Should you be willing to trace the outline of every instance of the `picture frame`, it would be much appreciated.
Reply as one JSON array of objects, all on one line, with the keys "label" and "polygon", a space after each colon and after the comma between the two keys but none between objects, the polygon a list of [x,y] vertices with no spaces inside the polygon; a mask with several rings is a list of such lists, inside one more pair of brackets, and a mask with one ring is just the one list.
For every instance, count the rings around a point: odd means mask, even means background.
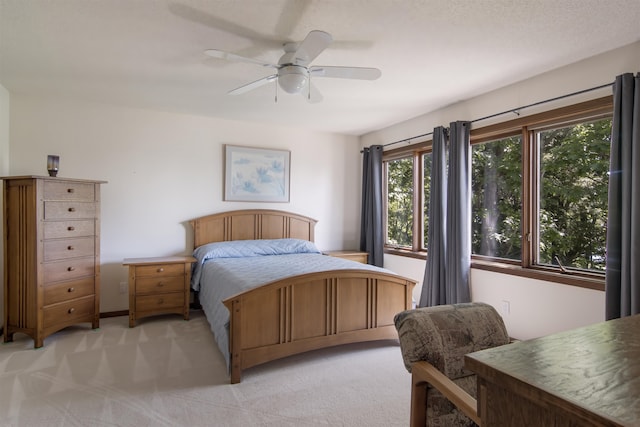
[{"label": "picture frame", "polygon": [[224,201],[276,202],[289,202],[290,176],[290,151],[286,150],[256,148],[230,145],[225,145]]}]

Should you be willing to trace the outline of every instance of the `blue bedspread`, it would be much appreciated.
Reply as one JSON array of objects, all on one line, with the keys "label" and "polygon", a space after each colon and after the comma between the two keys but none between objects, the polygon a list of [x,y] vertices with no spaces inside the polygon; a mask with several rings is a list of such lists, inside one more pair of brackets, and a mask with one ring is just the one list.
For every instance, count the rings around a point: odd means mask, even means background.
[{"label": "blue bedspread", "polygon": [[[200,259],[194,272],[192,284],[192,289],[200,291],[199,298],[217,343],[229,367],[229,313],[222,301],[238,293],[284,278],[307,273],[356,268],[378,271],[391,272],[384,269],[339,258],[321,255],[319,251],[310,253],[300,253],[272,255],[255,255],[244,257],[228,257]],[[199,255],[194,252],[195,257],[201,256],[206,251],[200,251]]]}]

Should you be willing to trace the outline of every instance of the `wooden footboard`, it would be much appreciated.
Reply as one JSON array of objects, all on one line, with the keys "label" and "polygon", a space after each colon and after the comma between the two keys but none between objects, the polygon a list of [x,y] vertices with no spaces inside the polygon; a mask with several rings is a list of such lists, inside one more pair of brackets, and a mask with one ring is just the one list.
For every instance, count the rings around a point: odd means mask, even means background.
[{"label": "wooden footboard", "polygon": [[412,290],[416,281],[391,274],[361,270],[339,270],[301,275],[278,281],[242,293],[223,301],[230,313],[229,343],[231,358],[231,384],[240,382],[243,370],[272,360],[316,349],[349,343],[387,339],[398,339],[393,320],[396,313],[412,307]]}]

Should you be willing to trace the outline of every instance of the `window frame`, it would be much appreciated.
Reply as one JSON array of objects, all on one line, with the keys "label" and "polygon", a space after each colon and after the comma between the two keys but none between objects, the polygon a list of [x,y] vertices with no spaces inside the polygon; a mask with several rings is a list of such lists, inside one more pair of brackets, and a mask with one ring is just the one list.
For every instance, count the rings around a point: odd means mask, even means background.
[{"label": "window frame", "polygon": [[[383,151],[383,187],[384,195],[383,199],[384,231],[385,235],[384,252],[409,257],[426,259],[426,249],[421,246],[424,230],[424,221],[423,208],[424,198],[422,177],[424,172],[424,166],[422,161],[422,155],[431,153],[432,149],[432,142],[431,140],[424,142],[410,145],[410,146]],[[411,158],[413,163],[413,212],[412,245],[411,249],[402,247],[389,245],[385,242],[388,235],[388,223],[387,219],[388,207],[388,198],[387,161],[402,159],[403,158]]]},{"label": "window frame", "polygon": [[[570,269],[563,272],[559,266],[540,265],[535,263],[538,208],[538,171],[535,132],[545,128],[555,127],[611,117],[613,113],[613,96],[606,96],[482,127],[471,129],[470,136],[471,145],[487,142],[507,137],[520,135],[522,139],[522,215],[521,220],[522,234],[522,251],[520,261],[477,255],[472,255],[471,264],[472,268],[598,290],[604,290],[605,273]],[[385,244],[384,253],[416,258],[426,259],[426,248],[420,248],[424,217],[423,212],[422,169],[421,154],[431,152],[432,140],[404,147],[383,152],[384,177],[386,182],[386,161],[413,155],[414,171],[414,203],[413,246],[411,250],[391,247]],[[387,189],[385,181],[384,190],[384,221],[386,234],[387,212]]]},{"label": "window frame", "polygon": [[[395,156],[383,159],[383,187],[385,196],[383,199],[384,221],[384,233],[385,237],[384,246],[386,248],[392,248],[399,251],[415,251],[416,235],[415,237],[416,227],[415,215],[416,209],[416,175],[416,163],[415,156],[412,154],[408,155],[402,154]],[[413,220],[412,229],[412,241],[411,248],[398,245],[392,245],[387,242],[389,235],[389,219],[388,215],[389,211],[389,192],[388,163],[394,161],[407,159],[412,161],[412,184],[413,188],[412,207]]]}]

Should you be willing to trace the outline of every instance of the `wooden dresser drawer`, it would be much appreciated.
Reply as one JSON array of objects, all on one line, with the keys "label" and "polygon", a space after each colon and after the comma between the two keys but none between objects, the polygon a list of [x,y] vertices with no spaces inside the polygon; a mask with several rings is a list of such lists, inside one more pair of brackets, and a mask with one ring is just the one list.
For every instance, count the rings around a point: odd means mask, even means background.
[{"label": "wooden dresser drawer", "polygon": [[44,222],[44,239],[67,238],[76,237],[91,236],[95,236],[95,220],[72,220],[70,221],[52,221]]},{"label": "wooden dresser drawer", "polygon": [[51,181],[44,181],[44,198],[47,200],[78,200],[95,201],[95,185],[91,183],[85,183],[66,181],[61,181],[57,182]]},{"label": "wooden dresser drawer", "polygon": [[94,256],[95,252],[95,239],[92,237],[85,237],[81,238],[70,239],[50,240],[44,241],[44,261],[62,260],[64,259],[91,256]]},{"label": "wooden dresser drawer", "polygon": [[86,296],[93,295],[95,291],[94,279],[92,276],[84,279],[60,283],[49,285],[44,287],[44,305],[49,305],[74,299]]},{"label": "wooden dresser drawer", "polygon": [[95,306],[94,296],[89,296],[49,306],[43,308],[43,319],[45,325],[54,325],[60,323],[74,323],[79,319],[93,314]]},{"label": "wooden dresser drawer", "polygon": [[367,264],[367,259],[368,255],[366,254],[348,254],[350,255],[345,255],[341,257],[341,258],[350,260],[364,264]]},{"label": "wooden dresser drawer", "polygon": [[157,294],[165,292],[178,292],[184,290],[184,282],[185,280],[183,275],[179,276],[159,277],[141,277],[136,280],[136,294],[144,294],[155,293]]},{"label": "wooden dresser drawer", "polygon": [[136,310],[141,312],[152,311],[163,311],[169,308],[180,307],[184,306],[185,301],[183,292],[140,296],[136,296],[135,300]]},{"label": "wooden dresser drawer", "polygon": [[44,279],[45,283],[73,280],[79,278],[87,276],[95,276],[95,260],[92,256],[88,258],[82,258],[51,262],[44,264]]},{"label": "wooden dresser drawer", "polygon": [[69,201],[44,201],[44,220],[59,219],[87,219],[96,217],[96,204],[93,202]]},{"label": "wooden dresser drawer", "polygon": [[185,264],[158,264],[156,265],[151,265],[137,266],[135,269],[136,276],[141,277],[176,276],[182,276],[185,271]]}]

